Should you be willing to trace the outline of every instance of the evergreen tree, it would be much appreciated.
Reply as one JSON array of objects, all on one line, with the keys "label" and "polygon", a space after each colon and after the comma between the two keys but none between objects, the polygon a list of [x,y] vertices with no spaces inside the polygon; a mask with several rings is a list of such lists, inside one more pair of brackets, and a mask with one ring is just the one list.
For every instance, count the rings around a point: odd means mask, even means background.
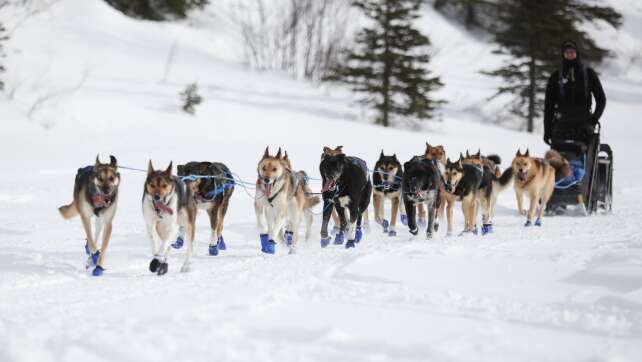
[{"label": "evergreen tree", "polygon": [[456,9],[456,13],[463,16],[463,23],[467,29],[471,29],[475,27],[485,28],[485,27],[480,18],[480,14],[483,13],[484,7],[488,8],[490,4],[493,5],[495,1],[485,0],[435,0],[433,5],[436,10],[440,10],[448,5],[453,7]]},{"label": "evergreen tree", "polygon": [[431,77],[427,69],[430,58],[428,54],[429,39],[413,26],[413,22],[418,16],[421,0],[353,0],[352,5],[361,10],[372,22],[372,26],[364,28],[357,34],[355,48],[346,51],[344,62],[332,68],[326,79],[345,83],[351,85],[353,90],[364,95],[360,102],[376,109],[379,113],[376,123],[388,127],[391,123],[392,116],[399,116],[409,120],[431,118],[435,109],[442,103],[431,98],[430,93],[442,85],[438,77]]},{"label": "evergreen tree", "polygon": [[567,39],[573,40],[580,44],[584,59],[599,64],[609,53],[606,49],[600,48],[586,32],[580,29],[580,25],[586,21],[603,20],[616,27],[621,24],[621,15],[611,8],[585,4],[579,0],[502,0],[497,8],[498,18],[501,24],[500,29],[495,34],[495,40],[500,47],[495,53],[509,55],[510,59],[500,68],[484,74],[501,77],[505,84],[498,89],[496,95],[507,94],[514,96],[511,109],[512,113],[526,120],[526,130],[533,133],[535,118],[540,116],[543,104],[543,96],[549,74],[561,65],[561,55],[560,44]]},{"label": "evergreen tree", "polygon": [[210,0],[105,0],[108,4],[129,16],[139,18],[150,20],[165,20],[173,18],[185,18],[188,10],[196,8],[202,9]]}]

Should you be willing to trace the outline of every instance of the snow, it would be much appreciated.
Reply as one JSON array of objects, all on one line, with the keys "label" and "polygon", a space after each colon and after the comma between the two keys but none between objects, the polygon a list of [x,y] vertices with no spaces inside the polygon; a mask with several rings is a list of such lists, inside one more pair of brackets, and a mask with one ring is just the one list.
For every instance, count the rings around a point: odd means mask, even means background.
[{"label": "snow", "polygon": [[[356,249],[318,247],[319,215],[315,219],[313,238],[291,256],[280,246],[275,256],[261,255],[251,198],[239,187],[232,198],[224,233],[229,248],[217,257],[207,256],[208,220],[199,214],[193,272],[178,273],[184,251],[171,251],[169,273],[161,278],[146,271],[150,258],[140,205],[144,173],[122,170],[120,201],[103,278],[90,277],[84,269],[83,235],[79,220],[63,221],[55,208],[70,201],[75,170],[93,162],[96,154],[117,156],[119,164],[142,169],[150,157],[157,166],[194,160],[223,161],[246,181],[254,181],[256,165],[266,145],[286,147],[295,166],[318,178],[318,161],[322,146],[343,144],[346,151],[373,164],[382,147],[405,160],[423,151],[425,141],[444,145],[452,157],[467,149],[500,154],[506,165],[519,147],[540,155],[546,150],[538,135],[524,134],[478,122],[494,83],[485,82],[477,69],[498,64],[483,41],[469,36],[428,10],[426,18],[434,23],[435,65],[447,84],[441,95],[455,100],[443,110],[444,121],[421,130],[383,129],[369,124],[341,91],[293,80],[280,73],[257,73],[243,67],[238,46],[223,16],[211,18],[211,29],[185,24],[161,24],[127,19],[98,0],[63,0],[26,20],[13,32],[7,51],[7,99],[1,100],[0,229],[0,361],[264,360],[269,361],[382,360],[491,361],[639,361],[642,357],[642,239],[639,234],[642,171],[636,151],[642,132],[637,116],[642,110],[642,79],[634,77],[641,63],[626,71],[614,64],[605,69],[603,81],[609,100],[603,122],[605,139],[615,151],[615,206],[612,215],[547,217],[542,228],[524,229],[510,189],[500,196],[493,236],[446,238],[441,231],[435,240],[413,239],[402,227],[397,238],[385,237],[376,224]],[[614,34],[614,51],[627,54],[641,44],[635,21],[642,13],[635,0],[609,1],[627,13],[624,29]],[[181,113],[178,93],[192,81],[198,81],[204,100],[194,117]],[[165,78],[167,53],[176,40],[174,64]],[[461,228],[463,219],[457,206],[456,227]],[[11,30],[18,17],[7,19]]]}]

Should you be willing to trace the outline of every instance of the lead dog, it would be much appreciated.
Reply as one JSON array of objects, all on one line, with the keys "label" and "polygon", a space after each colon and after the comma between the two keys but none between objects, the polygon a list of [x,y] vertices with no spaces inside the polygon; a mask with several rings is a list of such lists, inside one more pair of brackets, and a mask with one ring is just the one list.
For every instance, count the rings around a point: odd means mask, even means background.
[{"label": "lead dog", "polygon": [[[209,217],[211,230],[211,234],[208,251],[210,255],[214,256],[218,255],[219,250],[226,250],[226,246],[223,234],[223,225],[229,202],[234,191],[234,181],[231,172],[227,166],[222,163],[214,162],[190,162],[186,164],[177,166],[177,173],[183,180],[192,193],[193,201],[197,210],[205,210]],[[177,249],[182,247],[184,236],[184,229],[181,229],[181,235],[172,246]]]},{"label": "lead dog", "polygon": [[[346,248],[353,248],[362,238],[362,228],[363,214],[368,208],[372,191],[372,185],[366,163],[361,159],[343,154],[326,155],[321,162],[319,168],[323,183],[322,190],[324,204],[323,213],[323,222],[321,228],[321,247],[326,247],[330,241],[327,229],[333,206],[340,219],[340,232],[335,235],[335,244],[342,244],[346,235],[348,239],[345,245]],[[349,212],[349,223],[345,214],[346,208]]]},{"label": "lead dog", "polygon": [[[112,230],[112,222],[117,208],[118,190],[120,182],[120,175],[117,170],[117,161],[114,156],[110,156],[110,164],[101,164],[97,155],[94,166],[89,166],[79,169],[75,178],[72,204],[59,207],[60,213],[64,219],[70,219],[76,216],[80,215],[86,238],[85,252],[89,255],[86,267],[89,268],[93,266],[92,275],[99,276],[105,271],[103,267],[106,251],[108,247]],[[101,233],[101,229],[103,238],[101,246],[99,251],[96,244]],[[91,218],[95,217],[95,233],[92,237]]]},{"label": "lead dog", "polygon": [[[388,233],[389,236],[396,236],[397,211],[400,211],[402,223],[407,223],[407,217],[401,201],[401,184],[403,172],[401,163],[397,159],[396,154],[389,156],[384,155],[383,149],[375,166],[372,179],[373,185],[373,197],[375,213],[375,219],[377,223],[382,225],[384,233]],[[386,199],[391,200],[391,213],[390,220],[384,219],[384,203]]]},{"label": "lead dog", "polygon": [[195,228],[196,208],[191,190],[178,177],[173,175],[171,162],[165,171],[154,170],[151,159],[148,164],[147,177],[145,182],[142,200],[142,210],[149,238],[153,258],[149,266],[150,271],[160,276],[166,274],[168,270],[168,264],[167,260],[171,241],[177,240],[180,228],[184,228],[187,244],[186,256],[180,271],[185,272],[190,270],[191,263],[190,258],[193,251],[193,244]]},{"label": "lead dog", "polygon": [[402,187],[404,202],[408,219],[408,224],[409,230],[412,235],[417,235],[419,230],[416,221],[415,213],[418,205],[425,205],[428,213],[427,223],[426,238],[432,238],[435,228],[435,220],[436,212],[440,205],[440,195],[439,191],[441,183],[441,174],[435,162],[425,159],[425,157],[418,156],[403,164],[404,172],[402,182]]},{"label": "lead dog", "polygon": [[304,171],[294,172],[287,154],[283,156],[280,147],[276,155],[271,156],[267,146],[264,154],[257,167],[258,178],[256,183],[255,208],[258,229],[260,233],[261,251],[268,254],[275,254],[277,236],[286,242],[291,254],[295,252],[298,244],[298,230],[304,216],[306,221],[306,239],[310,237],[312,221],[312,207],[320,202],[319,198],[308,196],[311,191],[307,183],[307,176]]}]

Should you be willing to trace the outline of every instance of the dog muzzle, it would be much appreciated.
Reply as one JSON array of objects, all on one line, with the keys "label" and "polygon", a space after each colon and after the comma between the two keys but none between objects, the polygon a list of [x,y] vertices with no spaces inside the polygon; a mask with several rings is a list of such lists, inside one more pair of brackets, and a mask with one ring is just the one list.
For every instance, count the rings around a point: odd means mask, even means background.
[{"label": "dog muzzle", "polygon": [[322,193],[336,190],[336,185],[337,187],[336,181],[331,179],[329,179],[324,182],[321,192],[323,192]]}]

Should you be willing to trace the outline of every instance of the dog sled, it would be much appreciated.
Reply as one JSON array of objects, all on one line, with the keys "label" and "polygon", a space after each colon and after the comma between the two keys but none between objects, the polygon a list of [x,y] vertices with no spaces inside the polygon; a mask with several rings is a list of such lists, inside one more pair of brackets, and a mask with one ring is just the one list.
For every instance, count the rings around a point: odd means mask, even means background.
[{"label": "dog sled", "polygon": [[557,151],[568,160],[571,169],[570,176],[556,178],[555,189],[547,207],[547,214],[557,215],[565,213],[568,206],[576,206],[585,216],[597,212],[610,212],[612,208],[613,153],[609,144],[600,144],[600,128],[598,123],[597,131],[592,135],[582,140],[572,139],[568,137],[554,138],[551,144],[551,148]]}]

